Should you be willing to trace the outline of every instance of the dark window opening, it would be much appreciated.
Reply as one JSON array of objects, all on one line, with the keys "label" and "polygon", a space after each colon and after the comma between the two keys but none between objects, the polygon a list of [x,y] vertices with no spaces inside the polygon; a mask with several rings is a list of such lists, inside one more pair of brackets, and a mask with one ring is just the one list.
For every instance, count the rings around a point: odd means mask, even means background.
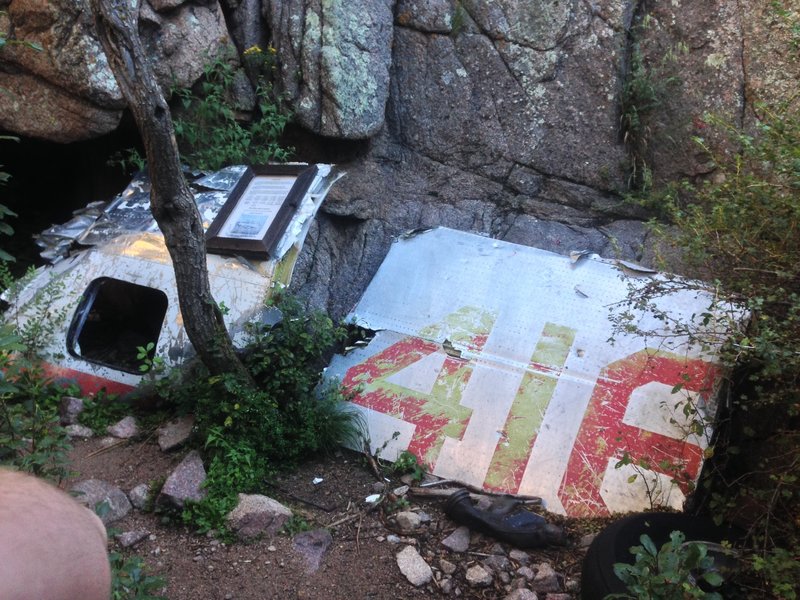
[{"label": "dark window opening", "polygon": [[153,358],[168,305],[166,294],[159,290],[111,278],[98,278],[91,283],[84,294],[70,326],[67,341],[70,354],[88,361],[132,373],[138,373],[143,360],[137,357],[139,347],[146,347],[152,342],[149,358]]}]

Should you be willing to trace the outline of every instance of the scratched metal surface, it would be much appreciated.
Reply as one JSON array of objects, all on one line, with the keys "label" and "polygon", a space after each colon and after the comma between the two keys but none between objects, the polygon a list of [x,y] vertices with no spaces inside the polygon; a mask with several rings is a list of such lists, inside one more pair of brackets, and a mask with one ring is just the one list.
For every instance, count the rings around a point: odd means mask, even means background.
[{"label": "scratched metal surface", "polygon": [[[166,247],[149,209],[149,180],[139,173],[122,194],[109,204],[93,203],[65,225],[52,227],[42,235],[43,254],[52,264],[39,268],[17,289],[7,291],[3,298],[11,305],[4,318],[23,328],[27,322],[41,320],[41,298],[47,298],[46,309],[54,331],[42,350],[48,372],[51,376],[77,379],[87,392],[106,387],[114,391],[126,391],[140,382],[143,376],[89,360],[68,349],[68,332],[84,293],[95,280],[106,277],[163,291],[167,298],[167,311],[156,347],[156,354],[169,366],[177,366],[193,356],[194,351],[186,335],[180,310],[174,273]],[[243,258],[209,254],[206,261],[214,300],[227,306],[226,325],[235,342],[240,343],[245,336],[245,323],[263,316],[264,304],[275,284],[288,285],[296,259],[314,217],[330,188],[342,174],[330,165],[318,165],[318,175],[293,217],[279,244],[275,257],[266,261],[253,261]],[[195,200],[206,225],[213,221],[245,167],[231,167],[194,181]]]},{"label": "scratched metal surface", "polygon": [[[159,232],[150,210],[150,183],[146,172],[138,172],[124,190],[109,202],[96,202],[74,212],[73,218],[64,224],[54,225],[36,236],[36,242],[41,249],[40,255],[48,262],[53,264],[67,257],[71,251],[104,244],[121,235],[136,232]],[[209,174],[186,174],[205,229],[210,226],[229,197],[230,193],[247,168],[242,165],[233,165]],[[317,210],[329,189],[342,174],[333,165],[318,165],[319,173],[292,220],[278,246],[278,258],[282,257],[299,240],[303,239]]]},{"label": "scratched metal surface", "polygon": [[[703,353],[649,314],[638,314],[641,327],[666,333],[664,340],[617,333],[614,345],[607,342],[613,333],[608,308],[625,297],[630,285],[642,281],[625,275],[631,268],[595,257],[572,262],[568,257],[441,227],[397,241],[351,315],[361,326],[380,331],[367,347],[334,359],[328,373],[358,392],[355,401],[364,413],[374,449],[387,443],[382,455],[390,459],[406,448],[422,458],[434,474],[495,490],[541,496],[551,512],[574,515],[597,515],[647,508],[653,503],[680,508],[699,475],[710,429],[693,434],[681,403],[690,402],[710,421],[715,411],[714,398],[721,372],[712,352]],[[701,292],[675,294],[661,300],[659,308],[682,320],[705,311],[710,298]],[[627,452],[640,466],[617,465]],[[683,381],[683,390],[673,395],[673,387]]]}]

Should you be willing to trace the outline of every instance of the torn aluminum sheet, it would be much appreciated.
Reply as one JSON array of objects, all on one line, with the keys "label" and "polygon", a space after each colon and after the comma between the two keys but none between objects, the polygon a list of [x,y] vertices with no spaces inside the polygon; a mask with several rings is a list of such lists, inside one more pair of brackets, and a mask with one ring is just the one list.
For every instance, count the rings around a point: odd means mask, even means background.
[{"label": "torn aluminum sheet", "polygon": [[[159,232],[158,227],[150,212],[150,183],[146,172],[138,172],[125,190],[108,203],[93,203],[88,207],[75,212],[73,219],[63,225],[54,225],[37,237],[36,242],[42,248],[41,257],[52,264],[64,258],[76,247],[94,246],[109,241],[120,235],[135,232]],[[190,186],[205,229],[209,227],[227,200],[231,191],[247,168],[242,165],[234,165],[210,174],[204,174],[190,178]],[[304,237],[312,218],[328,190],[341,174],[330,165],[318,165],[320,172],[312,190],[307,195],[290,226],[290,230],[284,236],[278,246],[278,258],[282,257],[300,236]]]},{"label": "torn aluminum sheet", "polygon": [[[380,456],[392,460],[403,450],[411,451],[423,461],[434,475],[497,491],[542,497],[549,511],[571,515],[598,515],[649,508],[651,504],[680,508],[700,473],[710,428],[697,435],[683,409],[688,404],[709,422],[715,413],[715,396],[722,372],[712,352],[702,352],[678,332],[665,331],[664,323],[648,313],[639,315],[641,328],[665,333],[667,337],[649,339],[613,331],[608,307],[626,297],[630,287],[643,281],[626,277],[615,262],[589,257],[574,263],[569,257],[466,233],[441,228],[396,241],[350,317],[361,327],[379,331],[368,345],[334,358],[327,372],[356,393],[354,401],[364,415],[373,449],[385,446]],[[706,294],[685,292],[660,299],[659,308],[685,322],[706,311],[711,302]],[[677,383],[683,383],[680,393],[672,393]]]},{"label": "torn aluminum sheet", "polygon": [[[183,328],[172,264],[163,239],[149,211],[149,182],[140,174],[108,207],[93,207],[95,219],[82,234],[72,221],[59,232],[72,254],[58,259],[54,265],[40,268],[4,296],[11,306],[3,317],[20,327],[46,320],[54,332],[41,340],[46,372],[51,376],[77,380],[86,394],[104,387],[111,392],[126,392],[142,380],[137,348],[154,342],[154,356],[160,357],[168,367],[178,365],[195,354]],[[261,261],[207,254],[207,263],[212,293],[217,302],[225,307],[225,323],[235,342],[243,340],[245,323],[266,317],[264,304],[274,285],[288,285],[296,260],[317,209],[340,173],[330,165],[318,165],[317,175],[290,222],[272,259]],[[204,191],[198,191],[195,196],[206,224],[210,223],[226,200],[230,190],[244,171],[242,166],[198,180]],[[75,243],[89,247],[75,253]]]}]

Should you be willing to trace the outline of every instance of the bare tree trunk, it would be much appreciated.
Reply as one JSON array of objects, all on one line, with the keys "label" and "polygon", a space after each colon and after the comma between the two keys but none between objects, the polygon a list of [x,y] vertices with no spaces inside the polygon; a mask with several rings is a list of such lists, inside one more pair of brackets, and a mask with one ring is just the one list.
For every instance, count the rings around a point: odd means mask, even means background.
[{"label": "bare tree trunk", "polygon": [[151,211],[164,237],[173,264],[183,321],[189,338],[202,361],[212,374],[232,373],[246,385],[253,385],[252,379],[236,355],[219,309],[211,294],[208,277],[205,240],[201,219],[191,192],[181,170],[179,155],[169,108],[152,71],[138,35],[138,9],[131,10],[130,0],[90,0],[100,40],[119,86],[132,112],[144,143],[151,184]]}]

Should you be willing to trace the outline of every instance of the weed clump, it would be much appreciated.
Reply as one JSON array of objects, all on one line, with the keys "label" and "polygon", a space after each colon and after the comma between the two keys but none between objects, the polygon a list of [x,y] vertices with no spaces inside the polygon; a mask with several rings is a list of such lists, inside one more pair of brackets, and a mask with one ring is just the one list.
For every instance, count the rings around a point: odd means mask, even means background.
[{"label": "weed clump", "polygon": [[[703,484],[708,509],[716,519],[746,523],[753,546],[745,562],[762,583],[747,582],[779,598],[797,598],[784,592],[800,586],[800,569],[796,560],[785,560],[800,543],[800,405],[797,394],[800,383],[800,155],[800,113],[792,102],[778,107],[757,106],[758,126],[751,135],[710,116],[705,121],[726,132],[737,152],[717,152],[702,139],[695,140],[716,167],[713,178],[703,182],[677,184],[650,198],[661,210],[662,220],[652,226],[664,239],[681,249],[690,275],[710,282],[716,293],[705,317],[719,320],[732,335],[721,348],[722,361],[733,370],[734,380],[715,442],[705,453],[714,457]],[[653,283],[629,303],[640,305],[681,286],[697,286],[696,281],[672,279]],[[719,347],[720,339],[712,339],[701,325],[677,324],[700,347]],[[748,323],[741,323],[743,308],[749,316]]]},{"label": "weed clump", "polygon": [[232,60],[231,51],[209,61],[199,82],[193,88],[177,88],[172,93],[179,103],[180,111],[173,123],[183,162],[193,169],[214,171],[231,164],[263,164],[273,161],[281,162],[288,159],[290,152],[279,144],[279,139],[290,117],[281,96],[275,93],[271,83],[272,72],[275,68],[275,52],[271,47],[265,52],[255,45],[243,53],[245,64],[258,82],[255,90],[256,102],[251,121],[245,125],[234,100],[237,72]]},{"label": "weed clump", "polygon": [[243,361],[256,382],[255,388],[245,386],[230,376],[205,377],[183,390],[185,407],[194,411],[208,464],[207,497],[202,502],[190,505],[183,513],[183,519],[203,530],[224,528],[224,516],[235,506],[237,493],[251,493],[263,487],[265,481],[280,471],[290,468],[309,455],[332,450],[343,442],[356,443],[362,433],[357,414],[348,403],[340,385],[322,382],[322,369],[333,346],[344,339],[345,329],[320,312],[305,313],[296,299],[284,297],[277,303],[283,318],[272,328],[258,323],[250,325],[250,339],[243,349]]}]

